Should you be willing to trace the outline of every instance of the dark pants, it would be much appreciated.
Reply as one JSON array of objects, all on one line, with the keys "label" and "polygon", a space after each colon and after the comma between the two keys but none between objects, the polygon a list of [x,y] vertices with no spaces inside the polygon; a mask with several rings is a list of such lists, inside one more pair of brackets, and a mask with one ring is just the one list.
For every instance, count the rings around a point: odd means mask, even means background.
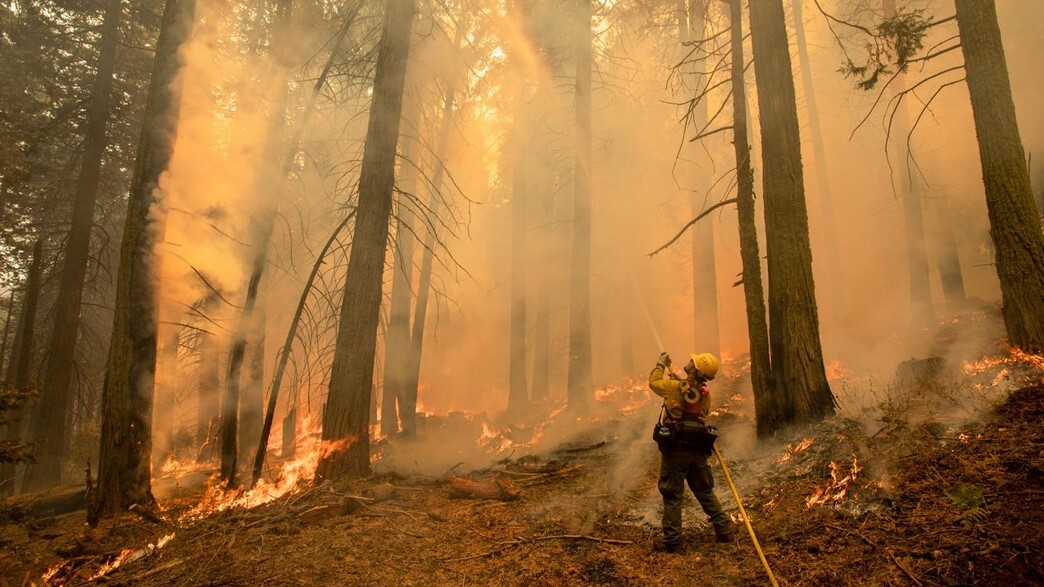
[{"label": "dark pants", "polygon": [[685,484],[686,482],[709,519],[716,529],[728,529],[730,520],[723,510],[713,491],[714,482],[712,472],[707,463],[707,457],[697,452],[676,449],[662,452],[661,467],[658,488],[663,497],[664,507],[662,522],[664,542],[670,544],[681,541],[682,521],[682,508]]}]

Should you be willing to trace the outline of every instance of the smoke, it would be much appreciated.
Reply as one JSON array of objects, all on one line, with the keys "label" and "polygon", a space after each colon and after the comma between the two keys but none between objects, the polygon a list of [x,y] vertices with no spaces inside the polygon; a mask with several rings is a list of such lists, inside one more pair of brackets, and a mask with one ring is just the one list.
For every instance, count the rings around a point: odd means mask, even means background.
[{"label": "smoke", "polygon": [[[415,160],[399,164],[419,169],[415,197],[403,201],[404,216],[427,219],[412,228],[421,238],[438,226],[437,259],[421,375],[420,405],[442,417],[454,411],[483,415],[496,428],[507,402],[511,281],[517,273],[510,256],[512,213],[525,208],[528,380],[535,381],[538,349],[550,349],[551,403],[564,399],[568,344],[573,178],[572,52],[563,14],[537,4],[526,23],[495,10],[478,23],[464,17],[453,25],[437,8],[418,17],[408,86],[419,109],[417,124],[403,129],[421,144]],[[272,176],[271,143],[287,141],[272,120],[286,88],[291,129],[343,15],[307,8],[295,23],[292,63],[308,65],[287,71],[271,57],[269,18],[214,0],[200,2],[196,35],[185,48],[184,94],[177,146],[170,172],[167,239],[163,262],[163,341],[183,324],[205,330],[227,348],[258,241],[254,220],[284,192],[270,254],[266,356],[270,367],[316,254],[352,198],[365,128],[375,19],[367,8],[351,28],[304,138],[288,182]],[[810,10],[804,15],[827,160],[814,159],[805,91],[797,84],[814,270],[826,362],[842,364],[852,376],[834,385],[845,415],[866,409],[872,380],[876,389],[888,386],[900,361],[937,355],[954,365],[981,356],[999,337],[993,307],[999,301],[969,99],[961,83],[944,91],[924,114],[911,141],[923,190],[933,300],[938,313],[937,325],[924,331],[911,326],[904,220],[898,185],[907,168],[885,149],[885,120],[879,110],[853,135],[876,97],[856,90],[836,72],[843,58],[822,16]],[[673,10],[638,9],[621,4],[599,17],[594,105],[592,292],[595,384],[599,389],[647,371],[662,349],[678,355],[720,346],[724,358],[743,357],[748,347],[735,209],[728,206],[701,220],[695,231],[714,231],[716,283],[693,283],[692,233],[652,259],[646,255],[669,240],[699,209],[731,196],[734,161],[727,131],[693,144],[684,139],[679,121],[701,83],[671,70],[683,53],[676,36]],[[302,411],[319,411],[323,405],[340,284],[350,238],[345,237],[327,264],[307,307],[306,342],[296,344],[280,413],[299,403]],[[999,7],[1024,142],[1031,149],[1044,143],[1038,112],[1029,108],[1041,90],[1034,58],[1040,51],[1041,15],[1011,1]],[[464,430],[439,437],[439,448],[422,440],[388,449],[381,466],[437,475],[464,459],[477,468],[490,464],[473,439],[483,417],[475,416]],[[176,368],[160,366],[160,385],[172,410],[171,425],[194,421],[194,355],[183,328]],[[622,450],[611,482],[623,492],[631,484],[651,415],[613,431]],[[950,222],[970,305],[945,304],[938,266],[945,242],[943,222]],[[814,170],[825,164],[832,189],[840,268],[827,267],[824,218]],[[696,338],[698,311],[692,301],[712,289],[717,293],[720,342]],[[447,152],[436,153],[443,101],[453,75],[461,75]],[[752,426],[729,430],[726,448],[738,457],[756,451]],[[727,85],[707,93],[708,113],[723,112],[717,124],[728,125]],[[750,89],[756,192],[761,195],[756,96]],[[216,289],[224,300],[217,313],[203,318],[189,311]],[[920,92],[906,103],[913,120],[930,94]],[[512,156],[521,123],[529,142],[517,162]],[[430,185],[439,157],[448,167],[443,186]],[[438,218],[431,217],[426,202],[434,189],[440,189]],[[516,165],[525,169],[527,190],[514,193]],[[961,62],[957,50],[931,65],[941,69]],[[547,438],[562,442],[584,430],[554,431]],[[726,21],[712,3],[711,25],[721,31]],[[843,299],[833,299],[829,281],[837,274]],[[966,328],[976,311],[990,327]],[[454,26],[465,26],[460,49],[453,45]],[[412,273],[414,290],[422,256],[418,245]]]}]

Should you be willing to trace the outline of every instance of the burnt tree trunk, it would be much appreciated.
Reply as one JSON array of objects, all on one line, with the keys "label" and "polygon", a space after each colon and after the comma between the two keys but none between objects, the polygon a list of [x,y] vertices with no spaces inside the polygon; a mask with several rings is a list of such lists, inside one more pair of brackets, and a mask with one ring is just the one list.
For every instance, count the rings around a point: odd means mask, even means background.
[{"label": "burnt tree trunk", "polygon": [[994,0],[955,0],[956,12],[965,62],[966,77],[972,104],[992,237],[1003,302],[1002,312],[1010,344],[1032,351],[1044,350],[1044,249],[1039,212],[1036,207],[1015,112]]},{"label": "burnt tree trunk", "polygon": [[772,388],[768,329],[767,325],[755,209],[754,182],[749,139],[744,72],[745,65],[743,43],[742,0],[729,0],[730,26],[734,148],[737,170],[737,204],[742,273],[751,363],[751,374],[758,438],[766,438],[779,430],[783,423],[782,404]]},{"label": "burnt tree trunk", "polygon": [[40,489],[61,483],[62,460],[67,439],[66,418],[72,407],[73,364],[78,333],[85,278],[89,260],[90,240],[93,223],[93,214],[99,186],[102,160],[108,143],[107,133],[122,4],[121,0],[108,0],[103,20],[96,74],[87,115],[87,125],[85,130],[83,158],[77,181],[70,228],[65,248],[65,257],[54,314],[51,340],[48,349],[46,370],[32,429],[38,445],[37,464],[27,467],[24,486],[30,490]]},{"label": "burnt tree trunk", "polygon": [[821,346],[803,182],[800,140],[793,77],[782,0],[753,0],[750,5],[751,32],[761,124],[769,298],[769,329],[773,383],[783,394],[785,415],[790,422],[804,422],[816,420],[834,413],[833,397],[826,379]]},{"label": "burnt tree trunk", "polygon": [[351,439],[351,445],[344,451],[335,453],[321,460],[317,472],[318,477],[328,479],[344,476],[359,477],[370,473],[368,417],[381,298],[382,282],[394,183],[396,151],[410,41],[410,31],[415,9],[415,0],[390,0],[385,16],[376,68],[374,87],[360,177],[356,223],[340,314],[335,352],[329,387],[329,396],[323,418],[322,439],[327,440]]},{"label": "burnt tree trunk", "polygon": [[154,209],[162,203],[160,176],[168,167],[177,133],[180,103],[179,48],[190,36],[195,12],[195,0],[166,0],[147,99],[140,144],[131,186],[118,275],[113,327],[102,397],[101,443],[99,457],[98,484],[87,518],[92,524],[136,504],[151,510],[157,505],[151,491],[152,414],[158,321],[156,295],[160,259],[155,248],[162,242],[165,226],[163,218],[154,218]]},{"label": "burnt tree trunk", "polygon": [[[19,390],[27,389],[30,384],[30,376],[34,347],[35,323],[40,294],[42,278],[42,253],[43,239],[38,239],[35,243],[24,294],[19,326],[14,343],[14,347],[4,382],[9,386]],[[26,421],[30,413],[29,405],[22,405],[11,415],[7,416],[6,440],[13,443],[21,443],[26,431]],[[16,477],[16,465],[11,463],[0,464],[0,495],[9,495],[15,493]]]},{"label": "burnt tree trunk", "polygon": [[591,400],[593,391],[590,274],[591,240],[592,84],[593,45],[591,0],[575,0],[575,118],[574,200],[572,224],[572,242],[570,274],[569,337],[569,353],[567,383],[567,400],[571,410],[583,409]]}]

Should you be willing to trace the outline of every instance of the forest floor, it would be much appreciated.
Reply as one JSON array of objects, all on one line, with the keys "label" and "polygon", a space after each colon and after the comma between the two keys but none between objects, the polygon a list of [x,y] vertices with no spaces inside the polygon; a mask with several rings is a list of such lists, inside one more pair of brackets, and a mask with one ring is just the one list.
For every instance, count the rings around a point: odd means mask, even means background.
[{"label": "forest floor", "polygon": [[[736,522],[737,543],[719,545],[690,494],[685,505],[686,547],[678,555],[654,551],[653,542],[659,531],[660,497],[656,488],[659,455],[649,436],[657,404],[638,383],[600,396],[601,415],[580,423],[559,413],[539,431],[521,428],[495,434],[475,421],[457,418],[457,425],[477,433],[469,445],[497,450],[484,464],[454,464],[439,474],[419,473],[426,452],[410,453],[410,442],[379,443],[373,478],[308,485],[257,507],[200,511],[199,472],[163,489],[164,522],[156,523],[129,514],[90,530],[81,511],[46,518],[32,512],[25,499],[0,505],[0,585],[52,584],[181,585],[744,585],[769,583],[717,463],[713,465],[719,498]],[[1000,356],[960,376],[967,389],[984,390],[1003,380],[1012,385],[977,418],[957,417],[930,398],[968,399],[921,389],[897,403],[894,396],[866,419],[834,418],[770,442],[752,443],[748,399],[737,382],[720,382],[723,394],[735,392],[712,416],[721,429],[719,443],[773,571],[781,585],[1044,585],[1044,388],[1038,356]],[[425,434],[449,436],[450,417],[412,441],[423,447]],[[451,445],[441,445],[439,458],[465,460]],[[544,441],[511,444],[523,431]],[[414,467],[392,466],[413,459]]]}]

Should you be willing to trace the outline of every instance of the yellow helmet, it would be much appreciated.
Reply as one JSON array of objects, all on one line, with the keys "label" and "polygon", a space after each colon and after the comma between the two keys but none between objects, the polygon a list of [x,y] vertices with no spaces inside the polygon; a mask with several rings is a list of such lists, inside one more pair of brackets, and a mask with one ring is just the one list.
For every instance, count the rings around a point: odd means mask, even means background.
[{"label": "yellow helmet", "polygon": [[699,354],[690,354],[691,358],[699,374],[703,375],[708,380],[714,379],[719,369],[719,361],[713,354],[707,353],[701,353]]}]

